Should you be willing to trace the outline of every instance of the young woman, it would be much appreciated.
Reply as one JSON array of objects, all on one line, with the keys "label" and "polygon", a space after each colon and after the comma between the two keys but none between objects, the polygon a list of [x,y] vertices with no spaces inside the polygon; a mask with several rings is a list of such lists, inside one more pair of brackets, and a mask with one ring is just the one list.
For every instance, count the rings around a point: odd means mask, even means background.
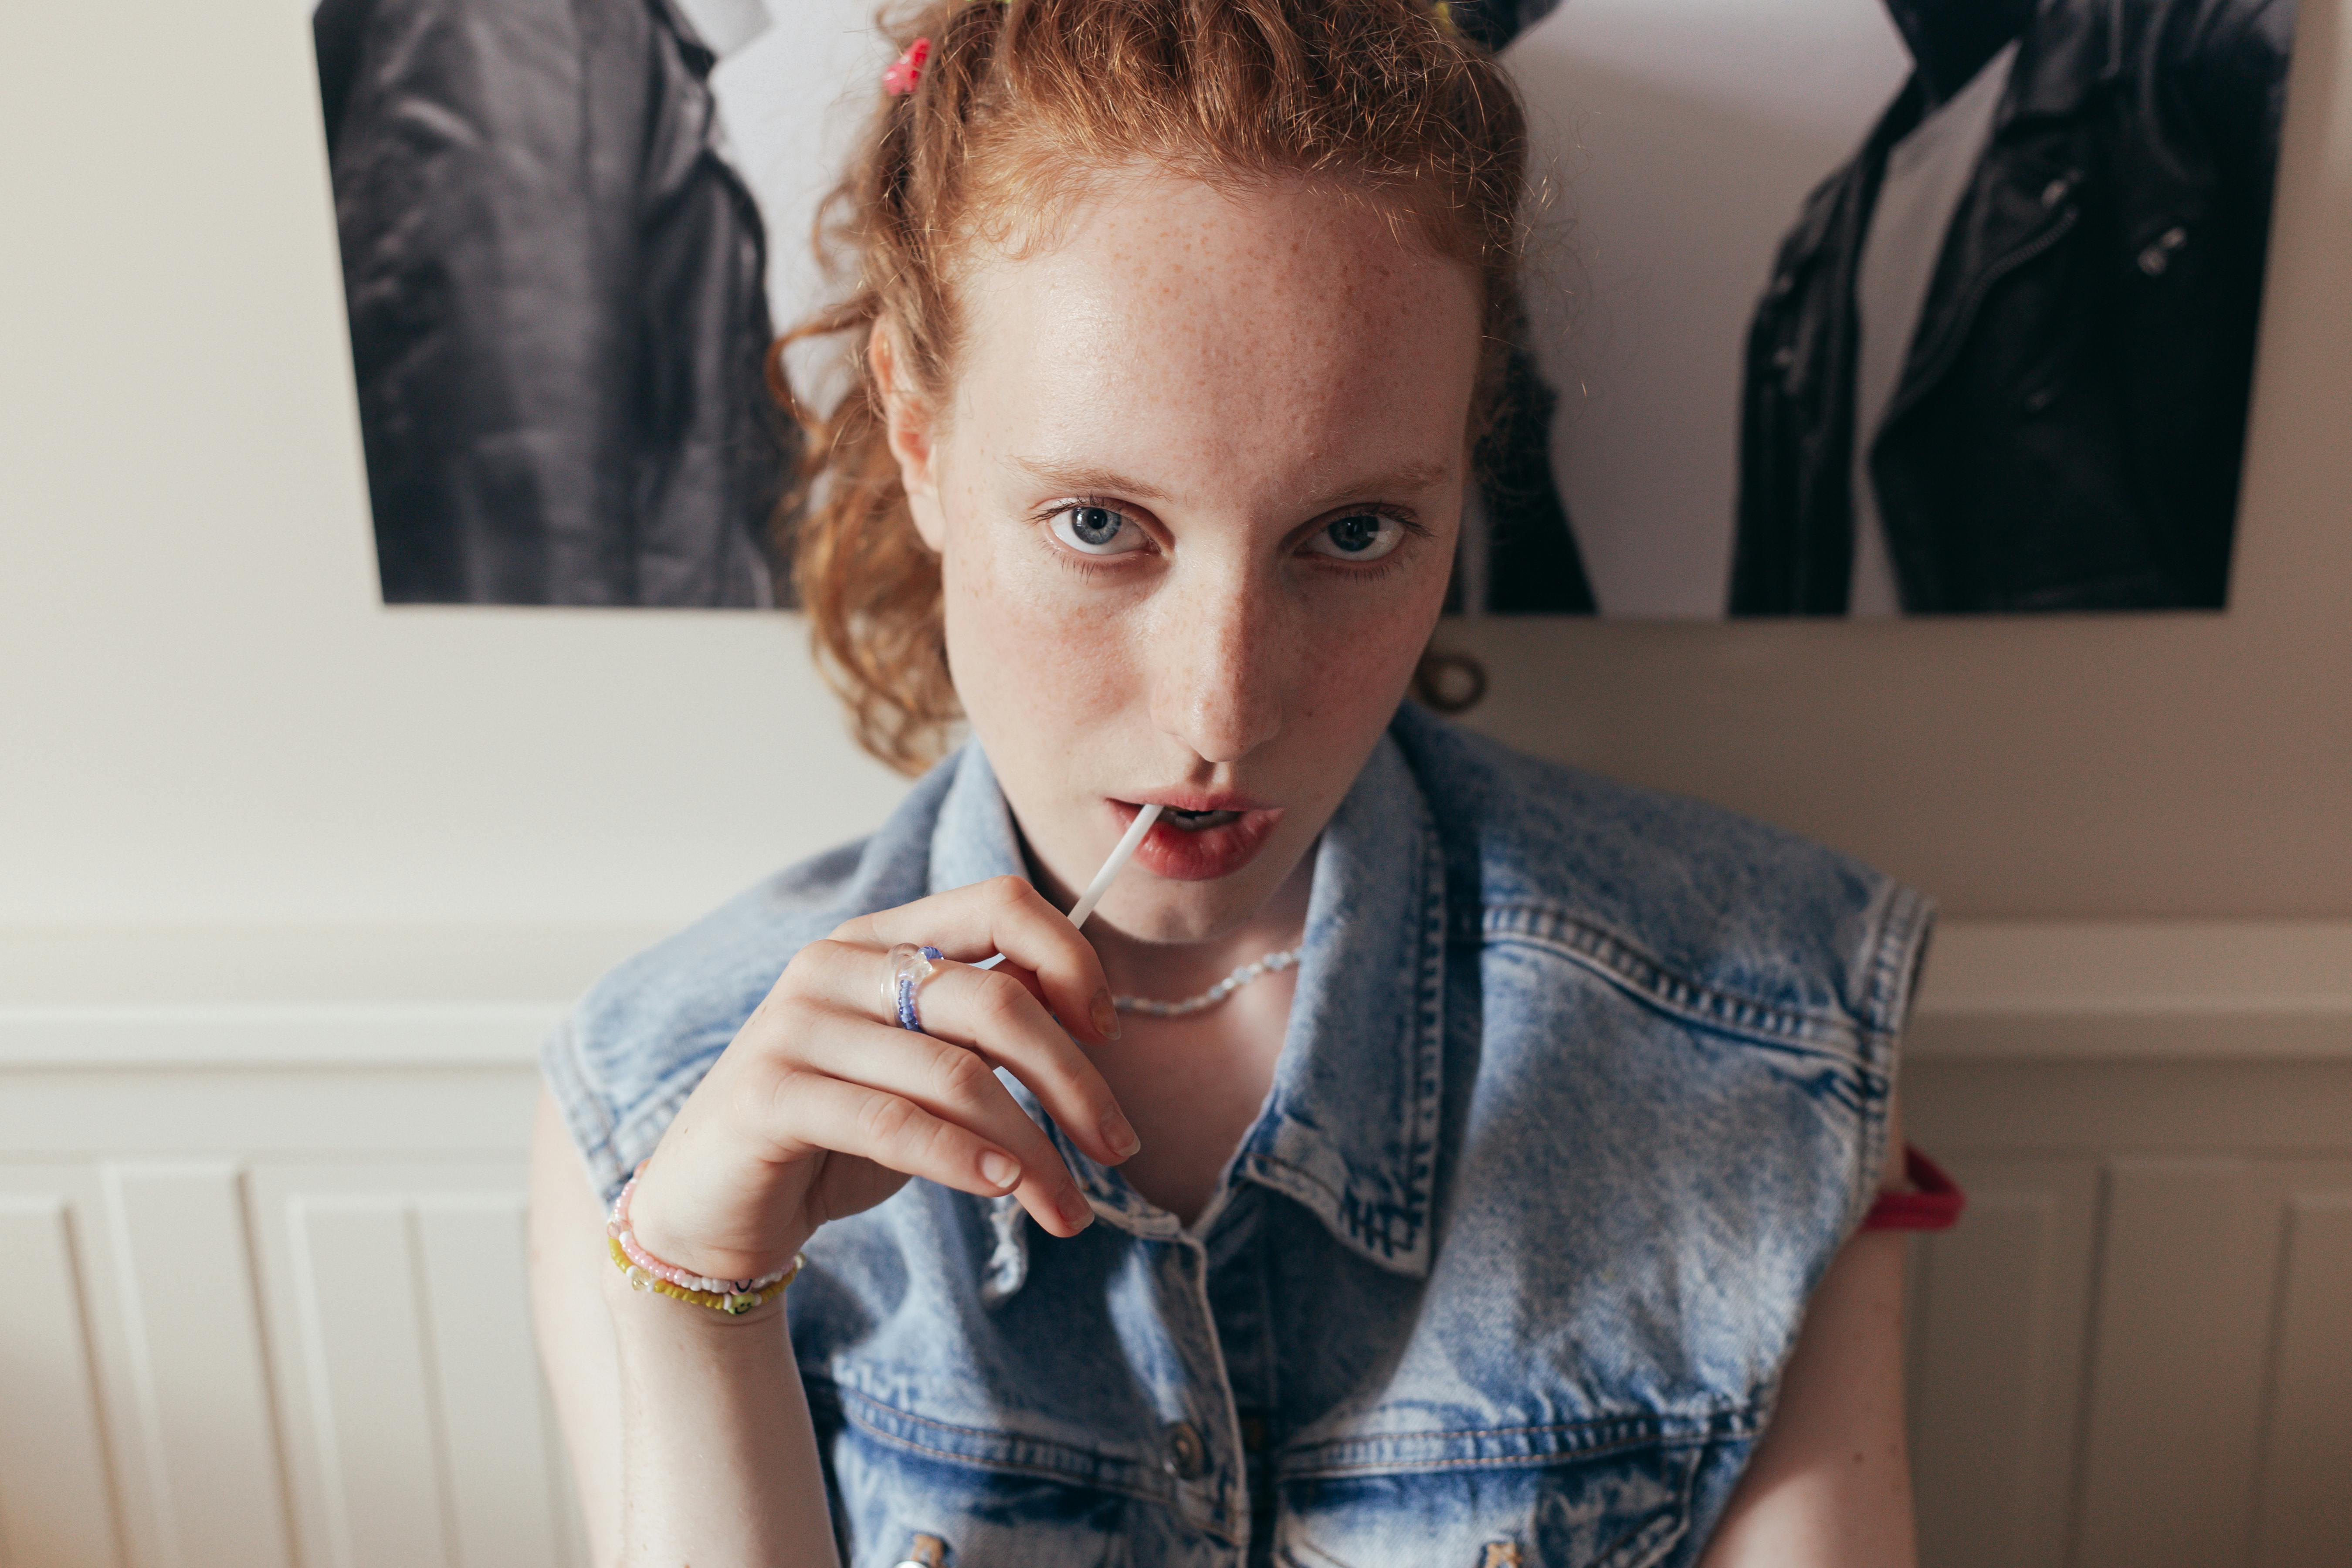
[{"label": "young woman", "polygon": [[[1920,896],[1827,850],[1716,809],[1539,763],[1453,730],[1404,700],[1438,617],[1513,283],[1524,147],[1517,100],[1491,59],[1407,0],[940,0],[916,17],[844,200],[856,292],[815,330],[850,334],[859,374],[814,433],[815,497],[798,540],[801,595],[869,746],[911,764],[958,719],[971,734],[871,838],[788,870],[601,982],[550,1043],[533,1184],[534,1281],[541,1340],[600,1563],[1008,1565],[1897,1564],[1911,1553],[1899,1377],[1899,1242],[1861,1227],[1895,1160],[1891,1077],[1929,910]],[[1168,811],[1081,934],[1063,914],[1142,806]]]}]

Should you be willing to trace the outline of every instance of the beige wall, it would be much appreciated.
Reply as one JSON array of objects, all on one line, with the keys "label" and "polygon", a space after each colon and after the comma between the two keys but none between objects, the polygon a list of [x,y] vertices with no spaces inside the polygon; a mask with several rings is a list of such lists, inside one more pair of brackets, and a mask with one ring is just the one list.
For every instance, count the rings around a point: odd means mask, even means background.
[{"label": "beige wall", "polygon": [[[766,868],[870,825],[890,784],[847,747],[788,621],[751,616],[382,608],[377,603],[307,30],[294,0],[195,7],[10,5],[0,16],[12,86],[0,99],[0,209],[12,215],[0,331],[0,926],[471,919],[680,921]],[[1461,630],[1498,677],[1481,724],[1529,747],[1750,810],[1849,848],[1930,889],[1951,913],[1984,916],[2311,916],[2352,914],[2352,68],[2341,0],[2306,4],[2294,89],[2233,609],[2224,616],[1849,625],[1488,624]]]}]

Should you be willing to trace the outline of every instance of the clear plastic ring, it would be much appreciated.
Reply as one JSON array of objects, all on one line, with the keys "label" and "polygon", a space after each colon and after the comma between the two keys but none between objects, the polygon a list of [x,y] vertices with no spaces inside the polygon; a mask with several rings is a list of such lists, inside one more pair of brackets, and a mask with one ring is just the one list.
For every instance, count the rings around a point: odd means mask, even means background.
[{"label": "clear plastic ring", "polygon": [[916,999],[918,986],[933,973],[944,956],[940,950],[932,946],[901,943],[888,949],[884,996],[884,1010],[901,1028],[923,1033]]}]

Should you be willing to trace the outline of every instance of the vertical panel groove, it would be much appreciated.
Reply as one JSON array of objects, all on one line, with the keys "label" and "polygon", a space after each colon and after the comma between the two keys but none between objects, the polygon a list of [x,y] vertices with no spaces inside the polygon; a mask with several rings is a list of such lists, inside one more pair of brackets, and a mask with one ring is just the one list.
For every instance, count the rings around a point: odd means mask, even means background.
[{"label": "vertical panel groove", "polygon": [[127,1321],[134,1400],[142,1425],[154,1532],[149,1546],[159,1568],[208,1568],[232,1561],[241,1568],[286,1568],[291,1562],[282,1447],[269,1398],[241,1171],[226,1162],[109,1163],[102,1173],[119,1262],[118,1293]]},{"label": "vertical panel groove", "polygon": [[459,1568],[560,1568],[569,1556],[560,1470],[552,1463],[551,1434],[529,1317],[521,1194],[479,1191],[423,1199],[418,1206],[423,1276],[435,1317],[435,1369],[447,1421],[446,1441],[456,1479],[451,1495]]},{"label": "vertical panel groove", "polygon": [[[289,1439],[276,1414],[282,1409],[277,1374],[270,1312],[257,1310],[253,1319],[259,1352],[258,1373],[264,1407],[270,1415],[267,1428],[270,1454],[278,1478],[292,1475],[288,1449]],[[248,1299],[257,1304],[268,1300],[258,1247],[254,1242],[259,1232],[255,1196],[248,1171],[240,1165],[232,1173],[236,1213],[243,1232],[237,1262]],[[282,1483],[275,1489],[274,1506],[279,1519],[280,1539],[289,1543],[289,1563],[296,1555],[292,1543],[299,1540],[291,1489]]]},{"label": "vertical panel groove", "polygon": [[2259,1508],[2263,1478],[2269,1473],[2275,1436],[2275,1422],[2286,1329],[2290,1315],[2289,1290],[2298,1237],[2290,1210],[2273,1262],[2269,1316],[2264,1327],[2264,1344],[2259,1395],[2260,1417],[2256,1431],[2253,1459],[2255,1528],[2260,1530]]},{"label": "vertical panel groove", "polygon": [[171,1482],[171,1469],[156,1371],[138,1272],[126,1198],[117,1170],[109,1170],[105,1191],[111,1213],[119,1303],[124,1314],[131,1391],[138,1419],[138,1438],[143,1454],[148,1510],[158,1568],[186,1568],[179,1549],[179,1533]]},{"label": "vertical panel groove", "polygon": [[106,1522],[112,1540],[115,1562],[122,1562],[123,1543],[129,1539],[122,1513],[125,1501],[123,1482],[115,1456],[109,1415],[100,1391],[103,1385],[97,1360],[98,1335],[92,1315],[89,1275],[82,1259],[81,1214],[79,1205],[65,1205],[60,1215],[63,1241],[73,1282],[70,1300],[75,1327],[80,1336],[82,1369],[90,1392],[89,1407],[98,1442],[98,1460],[106,1493]]},{"label": "vertical panel groove", "polygon": [[[439,1523],[446,1560],[456,1568],[470,1568],[463,1552],[456,1515],[458,1479],[450,1449],[449,1416],[439,1376],[428,1375],[422,1380],[433,1468],[439,1484]],[[410,1283],[417,1327],[418,1347],[423,1366],[429,1370],[442,1365],[428,1276],[429,1263],[417,1206],[412,1202],[403,1208],[404,1234],[410,1259]]]},{"label": "vertical panel groove", "polygon": [[303,1238],[304,1326],[320,1431],[328,1531],[346,1568],[451,1568],[443,1522],[447,1511],[434,1458],[428,1394],[432,1376],[423,1352],[413,1258],[407,1243],[412,1200],[401,1194],[352,1193],[294,1198],[289,1205],[292,1229]]},{"label": "vertical panel groove", "polygon": [[2275,1334],[2273,1383],[2266,1410],[2265,1462],[2258,1472],[2255,1531],[2256,1568],[2336,1568],[2352,1562],[2352,1342],[2345,1334],[2347,1303],[2352,1303],[2352,1170],[2339,1168],[2323,1177],[2320,1188],[2289,1194],[2289,1266],[2281,1286],[2282,1308]]},{"label": "vertical panel groove", "polygon": [[332,1568],[353,1568],[349,1501],[329,1380],[321,1303],[318,1300],[318,1272],[306,1216],[299,1202],[289,1205],[288,1243],[300,1328],[311,1428],[311,1445],[317,1458],[320,1487],[324,1498],[323,1520]]},{"label": "vertical panel groove", "polygon": [[2083,1355],[2078,1368],[2073,1414],[2075,1440],[2066,1511],[2067,1540],[2063,1561],[2071,1568],[2081,1568],[2085,1506],[2091,1481],[2092,1445],[2089,1439],[2103,1342],[2102,1327],[2108,1303],[2110,1245],[2116,1210],[2116,1173],[2112,1161],[2102,1161],[2096,1192],[2089,1276],[2090,1287],[2083,1327]]},{"label": "vertical panel groove", "polygon": [[120,1510],[121,1486],[109,1450],[87,1277],[77,1245],[76,1206],[58,1194],[29,1198],[0,1197],[0,1246],[16,1267],[12,1298],[0,1302],[0,1365],[5,1365],[6,1405],[0,1405],[0,1561],[19,1568],[121,1568],[124,1538]]}]

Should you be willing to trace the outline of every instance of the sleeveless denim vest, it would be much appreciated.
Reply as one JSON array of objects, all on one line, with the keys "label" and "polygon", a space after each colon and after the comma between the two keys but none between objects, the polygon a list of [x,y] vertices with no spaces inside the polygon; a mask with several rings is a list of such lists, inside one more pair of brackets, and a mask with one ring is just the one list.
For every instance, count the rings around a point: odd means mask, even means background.
[{"label": "sleeveless denim vest", "polygon": [[[1099,1221],[1073,1240],[1047,1237],[1017,1208],[914,1181],[875,1210],[822,1229],[787,1300],[792,1334],[819,1431],[845,1564],[885,1568],[919,1552],[953,1568],[1618,1568],[1696,1563],[1769,1414],[1810,1293],[1875,1194],[1899,1031],[1932,916],[1923,896],[1822,847],[1717,808],[1532,761],[1405,707],[1319,839],[1297,998],[1268,1097],[1202,1218],[1188,1229],[1076,1150],[1016,1085],[1085,1185]],[[972,745],[924,778],[879,834],[784,872],[602,980],[547,1043],[544,1068],[594,1182],[609,1199],[798,949],[852,916],[1023,868],[1013,824],[984,756]]]}]

